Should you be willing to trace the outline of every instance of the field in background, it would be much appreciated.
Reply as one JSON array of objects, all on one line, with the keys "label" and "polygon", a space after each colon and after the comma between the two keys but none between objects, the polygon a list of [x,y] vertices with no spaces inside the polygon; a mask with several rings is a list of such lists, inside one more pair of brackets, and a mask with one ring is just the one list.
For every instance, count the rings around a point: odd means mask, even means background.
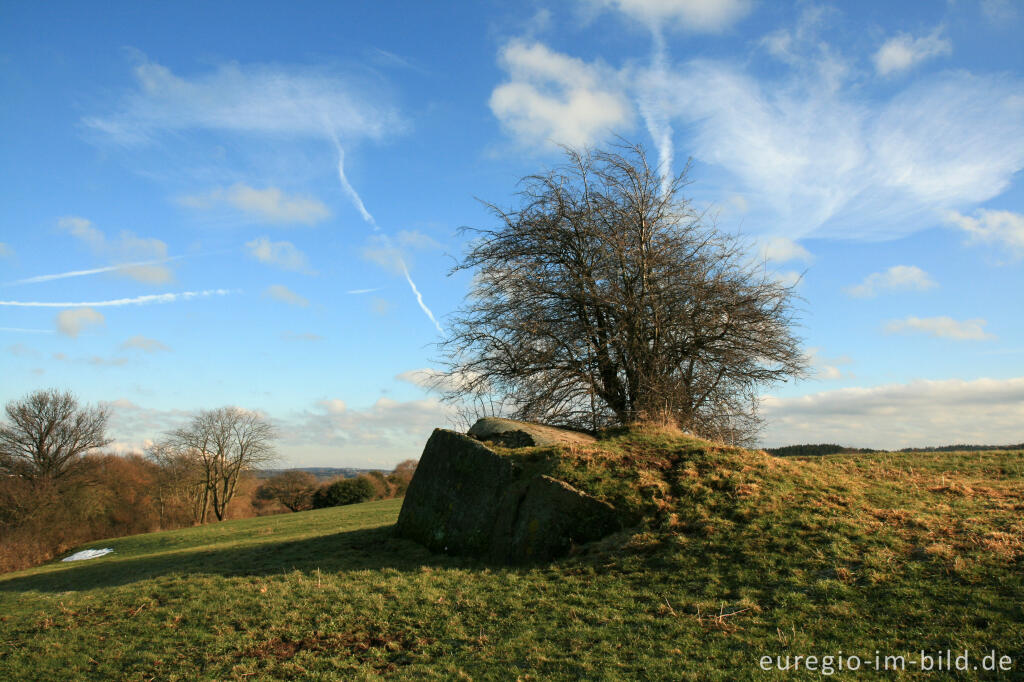
[{"label": "field in background", "polygon": [[[878,454],[779,459],[659,433],[623,433],[601,442],[597,449],[533,450],[520,455],[531,466],[575,471],[575,483],[629,508],[640,519],[635,527],[549,565],[511,568],[432,554],[412,543],[389,537],[401,499],[245,520],[87,544],[115,549],[112,555],[76,564],[53,563],[0,577],[0,679],[145,679],[374,678],[380,675],[414,678],[530,679],[571,678],[778,679],[757,667],[761,656],[892,654],[916,658],[921,651],[969,650],[977,663],[990,649],[1014,657],[1014,675],[1024,674],[1024,574],[1024,452]],[[886,680],[913,676],[907,673],[886,673]]]}]

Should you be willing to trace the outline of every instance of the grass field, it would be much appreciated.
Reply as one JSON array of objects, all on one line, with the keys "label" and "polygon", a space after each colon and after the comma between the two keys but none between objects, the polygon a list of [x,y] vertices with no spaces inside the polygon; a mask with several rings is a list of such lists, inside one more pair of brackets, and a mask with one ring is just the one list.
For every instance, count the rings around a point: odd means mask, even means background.
[{"label": "grass field", "polygon": [[[1021,452],[880,454],[778,459],[653,432],[615,434],[591,449],[533,450],[519,456],[532,466],[553,471],[623,507],[635,526],[552,564],[512,568],[432,554],[412,543],[389,537],[402,500],[259,518],[93,543],[86,547],[114,547],[114,554],[80,563],[54,563],[0,577],[0,679],[371,679],[383,677],[451,679],[780,679],[795,675],[760,670],[761,656],[819,656],[857,656],[865,661],[856,677],[895,679],[915,678],[919,651],[967,650],[971,667],[993,650],[1012,659],[1012,669],[991,678],[1024,678],[1024,456]],[[871,672],[876,653],[906,657],[906,671]],[[819,677],[802,669],[795,677]]]}]

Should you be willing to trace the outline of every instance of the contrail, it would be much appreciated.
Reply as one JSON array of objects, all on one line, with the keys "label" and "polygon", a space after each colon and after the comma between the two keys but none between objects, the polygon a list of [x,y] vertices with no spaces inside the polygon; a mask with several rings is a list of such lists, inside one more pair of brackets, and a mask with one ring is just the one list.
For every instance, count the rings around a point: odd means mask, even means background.
[{"label": "contrail", "polygon": [[0,327],[0,332],[7,332],[30,333],[52,334],[53,330],[36,329],[20,328]]},{"label": "contrail", "polygon": [[366,208],[360,196],[349,182],[344,170],[344,151],[333,129],[328,124],[327,129],[338,153],[338,175],[343,191],[347,194],[366,222],[371,225],[374,231],[380,233],[387,249],[395,251],[398,263],[417,300],[419,306],[434,325],[438,332],[443,334],[443,330],[432,312],[425,303],[421,294],[410,275],[406,264],[400,253],[394,248],[388,235],[382,233],[376,221]]},{"label": "contrail", "polygon": [[327,128],[338,155],[338,162],[337,169],[340,182],[343,190],[348,196],[356,207],[365,221],[371,225],[375,231],[379,231],[379,227],[373,217],[366,208],[361,198],[354,188],[348,180],[344,170],[344,161],[345,153],[335,133],[331,127],[327,124]]},{"label": "contrail", "polygon": [[413,292],[417,299],[418,304],[434,325],[438,332],[443,334],[443,330],[435,318],[431,310],[425,305],[422,295],[416,286],[410,275],[405,263],[403,259],[399,255],[399,260],[403,273]]},{"label": "contrail", "polygon": [[159,264],[183,258],[185,256],[175,256],[162,259],[146,261],[127,263],[91,269],[71,271],[62,273],[36,276],[10,282],[6,283],[8,285],[14,285],[35,283],[91,275],[127,269],[135,267],[145,266]]},{"label": "contrail", "polygon": [[367,288],[363,289],[355,289],[346,291],[346,294],[357,295],[375,292],[380,290],[380,288]]},{"label": "contrail", "polygon": [[17,307],[65,308],[96,307],[116,307],[130,305],[141,305],[157,303],[167,303],[201,297],[229,295],[238,292],[237,290],[217,289],[216,290],[192,291],[140,296],[132,298],[126,298],[102,301],[84,302],[50,302],[0,301],[0,306]]},{"label": "contrail", "polygon": [[670,186],[672,175],[673,152],[672,137],[673,132],[665,112],[665,106],[662,94],[665,90],[667,77],[667,52],[660,25],[651,25],[653,47],[652,56],[652,71],[646,80],[648,93],[640,98],[638,103],[648,131],[658,149],[660,174],[660,187],[662,196],[666,195]]}]

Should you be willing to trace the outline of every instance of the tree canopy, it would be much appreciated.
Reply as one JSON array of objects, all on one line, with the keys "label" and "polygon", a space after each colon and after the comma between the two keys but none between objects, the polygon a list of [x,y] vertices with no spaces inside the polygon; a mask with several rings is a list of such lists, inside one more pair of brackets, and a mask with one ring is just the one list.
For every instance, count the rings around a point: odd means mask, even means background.
[{"label": "tree canopy", "polygon": [[274,427],[257,413],[237,407],[225,407],[217,409],[201,411],[193,417],[188,425],[168,433],[164,442],[156,444],[153,455],[164,461],[177,460],[185,464],[193,471],[201,492],[198,502],[199,522],[205,522],[208,507],[212,509],[218,521],[223,519],[228,505],[235,494],[241,474],[276,459],[273,442],[276,435]]},{"label": "tree canopy", "polygon": [[9,402],[5,407],[8,423],[0,425],[0,472],[33,481],[57,481],[76,471],[81,462],[82,456],[92,450],[104,447],[110,443],[105,434],[109,411],[102,407],[91,408],[80,406],[76,397],[71,393],[52,389],[36,391],[21,400]]},{"label": "tree canopy", "polygon": [[473,271],[473,286],[441,346],[448,364],[444,382],[450,400],[496,401],[513,417],[592,429],[648,419],[668,420],[704,436],[737,442],[747,440],[757,431],[757,393],[761,386],[804,374],[806,362],[794,328],[793,289],[775,278],[748,255],[740,239],[721,233],[681,194],[688,182],[687,171],[665,180],[649,165],[642,145],[603,151],[566,150],[566,164],[521,180],[517,206],[506,210],[488,202],[500,225],[492,229],[465,228],[475,235],[463,260],[453,269]]}]

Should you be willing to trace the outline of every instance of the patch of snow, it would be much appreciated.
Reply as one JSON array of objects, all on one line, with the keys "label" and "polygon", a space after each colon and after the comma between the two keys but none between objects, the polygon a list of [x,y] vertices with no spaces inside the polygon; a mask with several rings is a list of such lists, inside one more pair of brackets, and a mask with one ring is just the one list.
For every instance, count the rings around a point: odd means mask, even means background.
[{"label": "patch of snow", "polygon": [[112,548],[105,548],[101,549],[94,549],[82,550],[61,560],[66,562],[90,559],[106,555],[114,551]]}]

